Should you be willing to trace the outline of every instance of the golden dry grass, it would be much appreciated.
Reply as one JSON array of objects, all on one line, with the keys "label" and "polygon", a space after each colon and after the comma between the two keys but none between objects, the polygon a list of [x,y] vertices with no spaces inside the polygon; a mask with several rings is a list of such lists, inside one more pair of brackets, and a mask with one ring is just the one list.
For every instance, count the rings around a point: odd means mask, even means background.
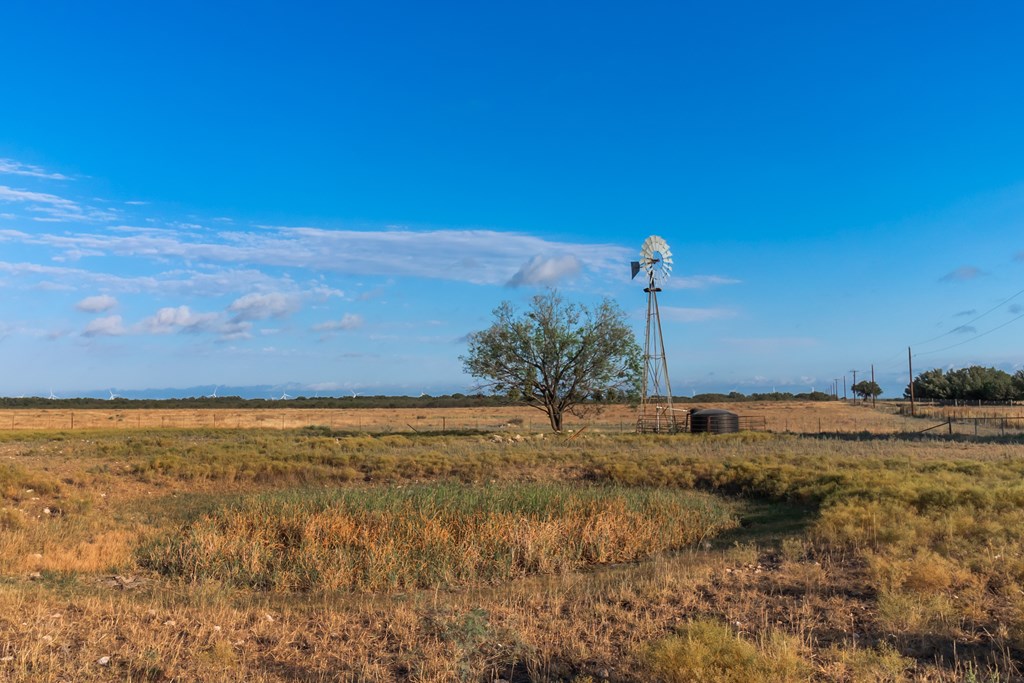
[{"label": "golden dry grass", "polygon": [[[315,430],[116,430],[77,433],[13,433],[0,437],[0,463],[6,465],[0,507],[0,680],[302,681],[585,681],[729,680],[733,672],[745,672],[745,680],[896,681],[1019,680],[1024,644],[1024,479],[1020,440],[964,441],[875,437],[824,438],[771,435],[644,437],[585,432],[581,437],[498,443],[484,435],[344,435]],[[550,485],[583,491],[612,484],[658,493],[698,488],[740,506],[745,528],[677,553],[661,553],[641,562],[488,581],[363,589],[238,587],[215,576],[163,575],[142,565],[147,544],[177,537],[207,520],[255,510],[270,496],[356,492],[366,496],[439,481],[461,490]],[[274,530],[253,515],[251,536]]]},{"label": "golden dry grass", "polygon": [[[342,431],[363,431],[372,433],[455,430],[500,430],[528,433],[551,431],[543,412],[524,406],[482,408],[306,409],[297,408],[233,409],[137,409],[126,410],[6,409],[0,411],[0,432],[9,431],[181,428],[293,429],[313,425],[320,425]],[[681,404],[681,408],[723,408],[744,416],[761,419],[769,431],[803,433],[891,433],[921,429],[920,421],[894,414],[893,410],[873,410],[870,406],[848,402],[744,402],[694,405]],[[577,430],[583,427],[608,433],[633,432],[637,409],[624,405],[612,405],[583,419],[567,414],[565,428]],[[1008,413],[1024,415],[1024,409],[1019,407]]]}]

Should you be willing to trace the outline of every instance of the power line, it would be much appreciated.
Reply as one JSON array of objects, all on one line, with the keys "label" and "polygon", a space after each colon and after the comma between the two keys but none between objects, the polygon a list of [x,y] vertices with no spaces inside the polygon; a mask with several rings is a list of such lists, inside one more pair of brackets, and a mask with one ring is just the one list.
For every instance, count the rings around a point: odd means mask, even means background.
[{"label": "power line", "polygon": [[[926,340],[917,342],[910,346],[920,346],[942,338],[965,328],[996,310],[1020,295],[1024,293],[1024,288],[969,321],[951,329],[939,335]],[[937,352],[945,349],[940,349],[929,353]]]},{"label": "power line", "polygon": [[[959,331],[964,331],[969,326],[1005,305],[1022,294],[1024,294],[1024,288],[1015,293],[968,321],[934,337],[915,343],[910,346],[919,346],[936,341]],[[938,349],[912,354],[916,356],[925,356],[937,353],[957,347],[975,340],[998,330],[1024,317],[1023,314],[996,327],[951,345]],[[900,363],[889,363],[889,359],[885,359],[882,364],[883,369],[888,370]],[[891,358],[895,358],[898,354]]]},{"label": "power line", "polygon": [[933,354],[957,347],[975,340],[1005,327],[1020,319],[1024,318],[1024,314],[1022,314],[996,327],[957,343],[938,349],[922,353],[913,354],[916,356],[924,356]]}]

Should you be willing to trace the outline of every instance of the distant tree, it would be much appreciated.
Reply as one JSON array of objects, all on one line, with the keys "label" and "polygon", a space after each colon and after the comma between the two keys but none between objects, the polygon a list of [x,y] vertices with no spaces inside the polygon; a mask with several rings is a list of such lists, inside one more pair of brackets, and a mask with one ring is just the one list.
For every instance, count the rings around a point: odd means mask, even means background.
[{"label": "distant tree", "polygon": [[460,358],[469,374],[484,381],[485,386],[545,412],[554,431],[561,431],[565,412],[580,415],[595,404],[590,401],[598,394],[607,394],[609,389],[634,393],[638,390],[642,371],[642,354],[623,311],[608,298],[592,310],[582,305],[567,303],[554,289],[534,297],[529,310],[521,314],[507,301],[493,311],[494,320],[489,329],[469,334],[467,354]]},{"label": "distant tree", "polygon": [[851,388],[855,396],[859,396],[865,400],[876,397],[882,394],[883,392],[879,385],[875,381],[865,380],[854,384],[853,384]]}]

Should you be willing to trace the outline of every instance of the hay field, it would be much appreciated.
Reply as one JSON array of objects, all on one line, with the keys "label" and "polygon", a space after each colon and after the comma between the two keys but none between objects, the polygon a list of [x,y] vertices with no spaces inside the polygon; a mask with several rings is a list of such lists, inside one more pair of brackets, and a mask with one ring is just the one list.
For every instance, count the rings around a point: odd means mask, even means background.
[{"label": "hay field", "polygon": [[[538,410],[522,406],[480,408],[326,409],[303,409],[293,408],[165,410],[161,409],[97,410],[44,409],[40,410],[7,409],[0,411],[0,431],[40,430],[191,428],[292,429],[319,424],[336,430],[376,433],[449,430],[512,431],[525,434],[550,431],[546,416]],[[699,405],[680,404],[680,408],[723,408],[745,416],[763,418],[767,431],[805,433],[848,433],[865,432],[882,434],[918,430],[926,427],[920,421],[885,410],[875,410],[865,405],[841,402],[747,402]],[[590,430],[612,433],[632,432],[636,417],[635,409],[625,405],[613,405],[583,419],[568,415],[565,421],[566,429],[578,430],[585,426]]]}]

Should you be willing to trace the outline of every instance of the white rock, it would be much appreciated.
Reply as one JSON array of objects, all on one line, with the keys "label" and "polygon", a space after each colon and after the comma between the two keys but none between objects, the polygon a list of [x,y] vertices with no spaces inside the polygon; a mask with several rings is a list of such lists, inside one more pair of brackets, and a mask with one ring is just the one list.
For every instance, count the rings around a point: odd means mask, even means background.
[{"label": "white rock", "polygon": [[102,656],[97,660],[97,664],[101,665],[102,666],[108,666],[110,663],[111,658],[108,656]]}]

